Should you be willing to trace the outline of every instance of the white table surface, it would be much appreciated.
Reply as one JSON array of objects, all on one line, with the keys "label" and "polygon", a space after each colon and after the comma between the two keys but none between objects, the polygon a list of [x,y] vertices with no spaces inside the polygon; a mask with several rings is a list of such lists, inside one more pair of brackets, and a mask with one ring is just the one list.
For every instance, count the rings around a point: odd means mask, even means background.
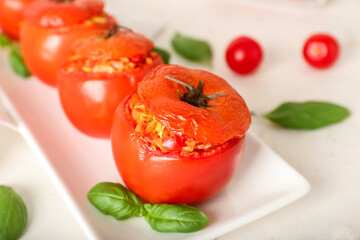
[{"label": "white table surface", "polygon": [[[259,115],[271,110],[279,104],[285,101],[323,100],[336,102],[349,108],[352,113],[351,117],[343,123],[317,131],[297,131],[279,128],[258,116],[254,117],[251,129],[293,167],[309,180],[313,188],[307,196],[288,206],[272,214],[218,238],[222,240],[242,239],[257,240],[269,239],[273,240],[304,239],[351,240],[360,238],[360,189],[357,184],[360,180],[360,93],[360,0],[332,0],[322,8],[301,10],[289,8],[276,8],[245,6],[235,3],[241,0],[194,0],[172,1],[161,0],[145,1],[136,0],[130,1],[107,1],[109,10],[150,15],[167,21],[165,27],[158,35],[155,40],[156,45],[170,49],[170,39],[176,31],[208,40],[212,45],[214,52],[214,66],[212,71],[225,78],[240,91],[251,109]],[[31,151],[19,134],[5,127],[0,125],[0,184],[12,186],[23,198],[28,208],[29,216],[28,226],[22,239],[86,239],[82,231]],[[235,75],[228,69],[224,60],[224,52],[228,43],[236,36],[246,34],[258,40],[263,47],[265,56],[263,63],[255,74],[245,77]],[[301,47],[307,36],[318,31],[332,33],[340,42],[342,51],[338,62],[331,69],[320,71],[312,69],[306,65],[301,56]],[[173,54],[171,62],[191,67],[203,67],[183,60]]]}]

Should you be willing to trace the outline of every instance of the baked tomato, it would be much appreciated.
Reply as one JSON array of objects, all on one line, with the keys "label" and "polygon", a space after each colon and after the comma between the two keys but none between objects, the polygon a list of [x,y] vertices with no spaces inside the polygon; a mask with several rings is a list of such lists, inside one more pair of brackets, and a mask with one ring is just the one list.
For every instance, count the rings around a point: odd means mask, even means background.
[{"label": "baked tomato", "polygon": [[251,115],[242,97],[223,79],[206,71],[189,69],[175,65],[160,65],[138,84],[138,90],[120,104],[115,113],[111,137],[112,149],[117,168],[125,184],[130,189],[146,201],[153,203],[181,203],[194,204],[205,200],[217,194],[231,179],[241,160],[244,148],[244,137],[251,121]]},{"label": "baked tomato", "polygon": [[35,0],[0,0],[0,27],[3,32],[10,37],[15,40],[19,39],[20,24],[23,20],[24,18],[24,12],[27,7],[30,3],[34,1]]},{"label": "baked tomato", "polygon": [[61,103],[66,114],[75,127],[85,134],[96,137],[109,138],[114,112],[121,101],[135,90],[138,82],[142,80],[146,74],[158,65],[163,63],[162,58],[156,53],[151,51],[154,46],[152,41],[141,35],[126,29],[122,29],[118,26],[113,26],[101,36],[85,38],[78,41],[75,45],[75,51],[67,64],[60,68],[58,75],[58,87]]},{"label": "baked tomato", "polygon": [[95,35],[101,33],[115,23],[114,19],[102,11],[104,2],[96,0],[75,0],[71,1],[61,0],[55,1],[43,0],[35,2],[29,6],[25,13],[25,20],[23,21],[20,33],[20,43],[21,49],[25,62],[31,73],[44,82],[52,86],[56,86],[56,78],[59,67],[65,63],[70,55],[73,43],[78,39],[87,36]]}]

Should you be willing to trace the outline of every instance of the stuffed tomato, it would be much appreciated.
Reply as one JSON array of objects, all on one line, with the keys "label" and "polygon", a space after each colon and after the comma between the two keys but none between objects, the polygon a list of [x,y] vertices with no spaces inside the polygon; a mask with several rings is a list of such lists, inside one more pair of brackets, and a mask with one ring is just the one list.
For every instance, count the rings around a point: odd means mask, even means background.
[{"label": "stuffed tomato", "polygon": [[142,80],[146,74],[160,64],[163,64],[162,58],[156,53],[151,51],[154,46],[152,41],[141,35],[119,26],[112,26],[109,30],[104,32],[101,36],[94,36],[79,40],[75,45],[75,52],[71,55],[70,60],[58,71],[58,86],[59,94],[62,106],[68,118],[77,129],[90,136],[104,138],[109,138],[114,112],[121,101],[135,90],[138,82]]},{"label": "stuffed tomato", "polygon": [[83,37],[98,34],[107,29],[112,25],[116,23],[115,19],[103,12],[104,3],[99,0],[61,0],[57,1],[45,0],[38,0],[31,4],[25,12],[25,19],[22,24],[20,31],[20,45],[24,60],[31,73],[36,76],[45,83],[52,86],[56,86],[56,78],[58,69],[67,61],[72,50],[72,46],[75,41]]},{"label": "stuffed tomato", "polygon": [[0,27],[2,31],[10,37],[15,40],[19,39],[20,25],[24,18],[24,14],[25,10],[29,5],[32,2],[36,0],[0,0]]},{"label": "stuffed tomato", "polygon": [[175,65],[163,65],[158,67],[142,81],[138,85],[138,89],[127,99],[122,102],[117,109],[114,118],[111,136],[112,150],[117,168],[125,184],[130,189],[146,201],[153,203],[181,203],[194,204],[205,200],[217,194],[231,179],[241,160],[244,149],[244,136],[251,122],[251,116],[246,104],[240,95],[223,79],[206,71],[189,69]]}]

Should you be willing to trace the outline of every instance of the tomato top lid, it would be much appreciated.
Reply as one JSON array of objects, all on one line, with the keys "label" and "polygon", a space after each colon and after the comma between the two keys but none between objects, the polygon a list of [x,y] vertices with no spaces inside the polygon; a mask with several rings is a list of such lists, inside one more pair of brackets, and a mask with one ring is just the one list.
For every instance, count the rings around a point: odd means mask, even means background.
[{"label": "tomato top lid", "polygon": [[[140,34],[134,32],[126,28],[119,26],[114,25],[100,37],[98,36],[85,38],[81,39],[75,44],[74,48],[75,54],[81,58],[98,60],[96,59],[115,59],[123,57],[129,58],[139,54],[144,55],[148,53],[152,50],[154,46],[153,42],[144,36]],[[116,31],[112,30],[116,28],[118,29]]]},{"label": "tomato top lid", "polygon": [[[137,93],[143,99],[152,116],[171,131],[184,136],[190,137],[199,142],[212,143],[222,143],[236,136],[239,137],[243,136],[250,126],[251,120],[251,115],[245,102],[241,96],[223,79],[209,72],[201,70],[190,69],[176,65],[160,65],[153,70],[144,80],[139,83]],[[194,106],[184,101],[180,100],[180,95],[184,95],[186,91],[185,87],[178,83],[169,80],[169,77],[197,87],[201,80],[203,83],[202,95],[210,95],[218,93],[219,96],[214,99],[206,101],[208,107],[202,108]]]},{"label": "tomato top lid", "polygon": [[80,24],[94,16],[100,15],[103,9],[104,5],[103,1],[99,0],[39,0],[41,1],[36,1],[29,6],[25,12],[25,19],[46,28],[57,28],[75,25]]}]

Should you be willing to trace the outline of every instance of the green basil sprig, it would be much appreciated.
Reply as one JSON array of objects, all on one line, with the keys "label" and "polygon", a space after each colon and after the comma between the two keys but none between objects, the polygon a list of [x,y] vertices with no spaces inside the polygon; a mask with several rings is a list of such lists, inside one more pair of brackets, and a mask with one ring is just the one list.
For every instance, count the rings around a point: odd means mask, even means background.
[{"label": "green basil sprig", "polygon": [[14,240],[19,238],[23,232],[26,226],[27,222],[27,210],[25,205],[21,197],[11,188],[6,186],[0,185],[0,240]]},{"label": "green basil sprig", "polygon": [[11,49],[9,55],[9,59],[12,70],[18,75],[25,78],[31,76],[31,74],[24,62],[21,51],[20,50],[18,47],[11,47]]},{"label": "green basil sprig", "polygon": [[142,200],[129,190],[120,184],[107,182],[102,182],[93,187],[88,193],[88,197],[89,201],[103,213],[114,217],[118,220],[123,220],[127,219],[131,217],[139,217],[144,216],[144,210]]},{"label": "green basil sprig", "polygon": [[153,230],[160,232],[175,232],[184,233],[197,231],[205,227],[209,221],[205,214],[193,207],[183,204],[178,205],[170,204],[152,204],[146,203],[144,204],[142,200],[129,190],[120,184],[108,182],[102,182],[93,187],[88,194],[89,201],[101,212],[107,215],[110,215],[119,220],[124,220],[133,217],[139,217],[143,216],[150,225]]},{"label": "green basil sprig", "polygon": [[183,35],[179,33],[176,33],[172,39],[172,45],[176,52],[179,54],[183,57],[189,60],[211,65],[212,55],[212,50],[209,44],[205,41],[196,39],[186,36]]},{"label": "green basil sprig", "polygon": [[168,64],[170,60],[170,53],[164,49],[157,47],[155,47],[151,50],[159,54],[162,58],[165,64]]},{"label": "green basil sprig", "polygon": [[183,204],[176,205],[170,204],[144,204],[147,213],[145,216],[146,221],[148,222],[153,230],[160,232],[178,232],[185,233],[192,232],[200,230],[205,227],[208,223],[208,219],[205,214],[193,207]]},{"label": "green basil sprig", "polygon": [[0,49],[8,47],[11,45],[11,40],[5,35],[0,33]]},{"label": "green basil sprig", "polygon": [[0,34],[0,49],[4,48],[8,48],[10,49],[8,58],[9,58],[11,68],[16,74],[24,78],[30,77],[32,75],[31,74],[26,65],[23,59],[22,54],[20,50],[20,48],[17,42],[11,42],[11,41],[6,35],[2,34]]},{"label": "green basil sprig", "polygon": [[262,116],[281,126],[288,128],[309,130],[321,128],[333,124],[340,122],[347,118],[350,114],[349,110],[339,105],[327,102],[322,102],[311,101],[302,103],[292,102],[287,102],[282,104],[274,110]]}]

